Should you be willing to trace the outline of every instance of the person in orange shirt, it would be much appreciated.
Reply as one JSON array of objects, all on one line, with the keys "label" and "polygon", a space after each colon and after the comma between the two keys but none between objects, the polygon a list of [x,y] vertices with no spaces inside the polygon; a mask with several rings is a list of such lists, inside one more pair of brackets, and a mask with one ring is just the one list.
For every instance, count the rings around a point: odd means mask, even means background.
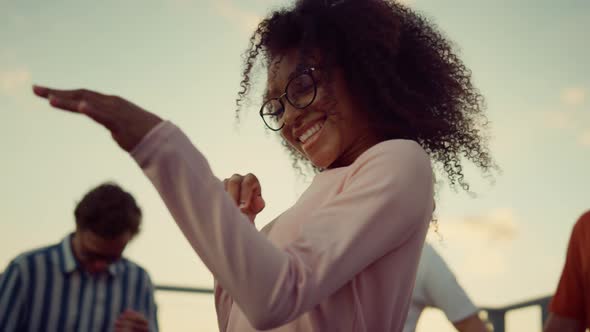
[{"label": "person in orange shirt", "polygon": [[568,248],[566,260],[557,290],[550,305],[550,314],[545,325],[544,332],[581,332],[590,327],[590,211],[588,211],[580,217],[573,228]]}]

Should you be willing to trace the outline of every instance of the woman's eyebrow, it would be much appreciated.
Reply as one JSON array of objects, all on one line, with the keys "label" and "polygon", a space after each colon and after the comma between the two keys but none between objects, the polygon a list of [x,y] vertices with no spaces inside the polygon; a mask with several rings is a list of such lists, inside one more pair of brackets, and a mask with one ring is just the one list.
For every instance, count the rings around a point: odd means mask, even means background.
[{"label": "woman's eyebrow", "polygon": [[267,90],[263,93],[263,97],[265,100],[271,97],[271,96],[275,96],[276,97],[282,94],[284,92],[279,90],[274,87],[267,87]]},{"label": "woman's eyebrow", "polygon": [[291,80],[296,76],[302,73],[304,69],[297,69],[293,71],[292,71],[287,78],[287,82],[289,82]]},{"label": "woman's eyebrow", "polygon": [[269,98],[269,96],[276,96],[281,95],[286,87],[286,83],[287,85],[293,78],[302,73],[302,72],[305,68],[303,69],[297,69],[291,72],[287,78],[285,85],[285,88],[281,91],[280,92],[276,89],[272,87],[267,89],[263,94],[263,97],[265,100]]},{"label": "woman's eyebrow", "polygon": [[273,93],[273,90],[265,90],[262,95],[262,102],[266,102],[269,98],[270,100],[271,93]]}]

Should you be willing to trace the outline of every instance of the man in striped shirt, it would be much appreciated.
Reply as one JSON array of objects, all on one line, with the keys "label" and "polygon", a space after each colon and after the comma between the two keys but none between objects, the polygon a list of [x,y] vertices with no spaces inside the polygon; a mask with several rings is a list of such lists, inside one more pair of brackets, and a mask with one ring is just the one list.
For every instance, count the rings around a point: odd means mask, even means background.
[{"label": "man in striped shirt", "polygon": [[86,194],[75,209],[76,230],[57,244],[23,254],[14,259],[0,277],[0,331],[6,332],[17,331],[158,331],[156,309],[153,293],[154,288],[146,271],[136,264],[122,257],[126,245],[139,231],[141,220],[141,211],[132,196],[115,184],[108,183],[99,186]]}]

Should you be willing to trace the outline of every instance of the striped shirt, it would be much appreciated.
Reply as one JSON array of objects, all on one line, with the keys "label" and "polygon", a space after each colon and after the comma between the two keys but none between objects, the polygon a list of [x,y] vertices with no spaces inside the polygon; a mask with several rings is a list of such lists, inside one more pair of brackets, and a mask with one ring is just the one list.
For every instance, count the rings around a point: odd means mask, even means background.
[{"label": "striped shirt", "polygon": [[23,254],[12,261],[6,270],[0,277],[0,332],[21,331],[112,331],[118,316],[127,309],[139,312],[149,321],[150,331],[158,331],[156,306],[154,300],[152,283],[146,271],[136,264],[124,258],[110,265],[107,271],[97,274],[89,274],[80,268],[72,252],[70,234],[60,243]]}]

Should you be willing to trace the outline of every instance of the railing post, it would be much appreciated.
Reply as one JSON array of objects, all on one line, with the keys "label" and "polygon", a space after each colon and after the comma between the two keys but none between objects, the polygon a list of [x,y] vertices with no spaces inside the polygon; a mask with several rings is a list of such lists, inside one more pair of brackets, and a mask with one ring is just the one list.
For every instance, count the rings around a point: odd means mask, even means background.
[{"label": "railing post", "polygon": [[541,302],[541,326],[543,327],[548,318],[549,314],[549,305],[551,298],[550,297],[543,299]]},{"label": "railing post", "polygon": [[494,332],[505,332],[505,313],[507,313],[503,310],[487,310],[488,320],[492,323]]}]

